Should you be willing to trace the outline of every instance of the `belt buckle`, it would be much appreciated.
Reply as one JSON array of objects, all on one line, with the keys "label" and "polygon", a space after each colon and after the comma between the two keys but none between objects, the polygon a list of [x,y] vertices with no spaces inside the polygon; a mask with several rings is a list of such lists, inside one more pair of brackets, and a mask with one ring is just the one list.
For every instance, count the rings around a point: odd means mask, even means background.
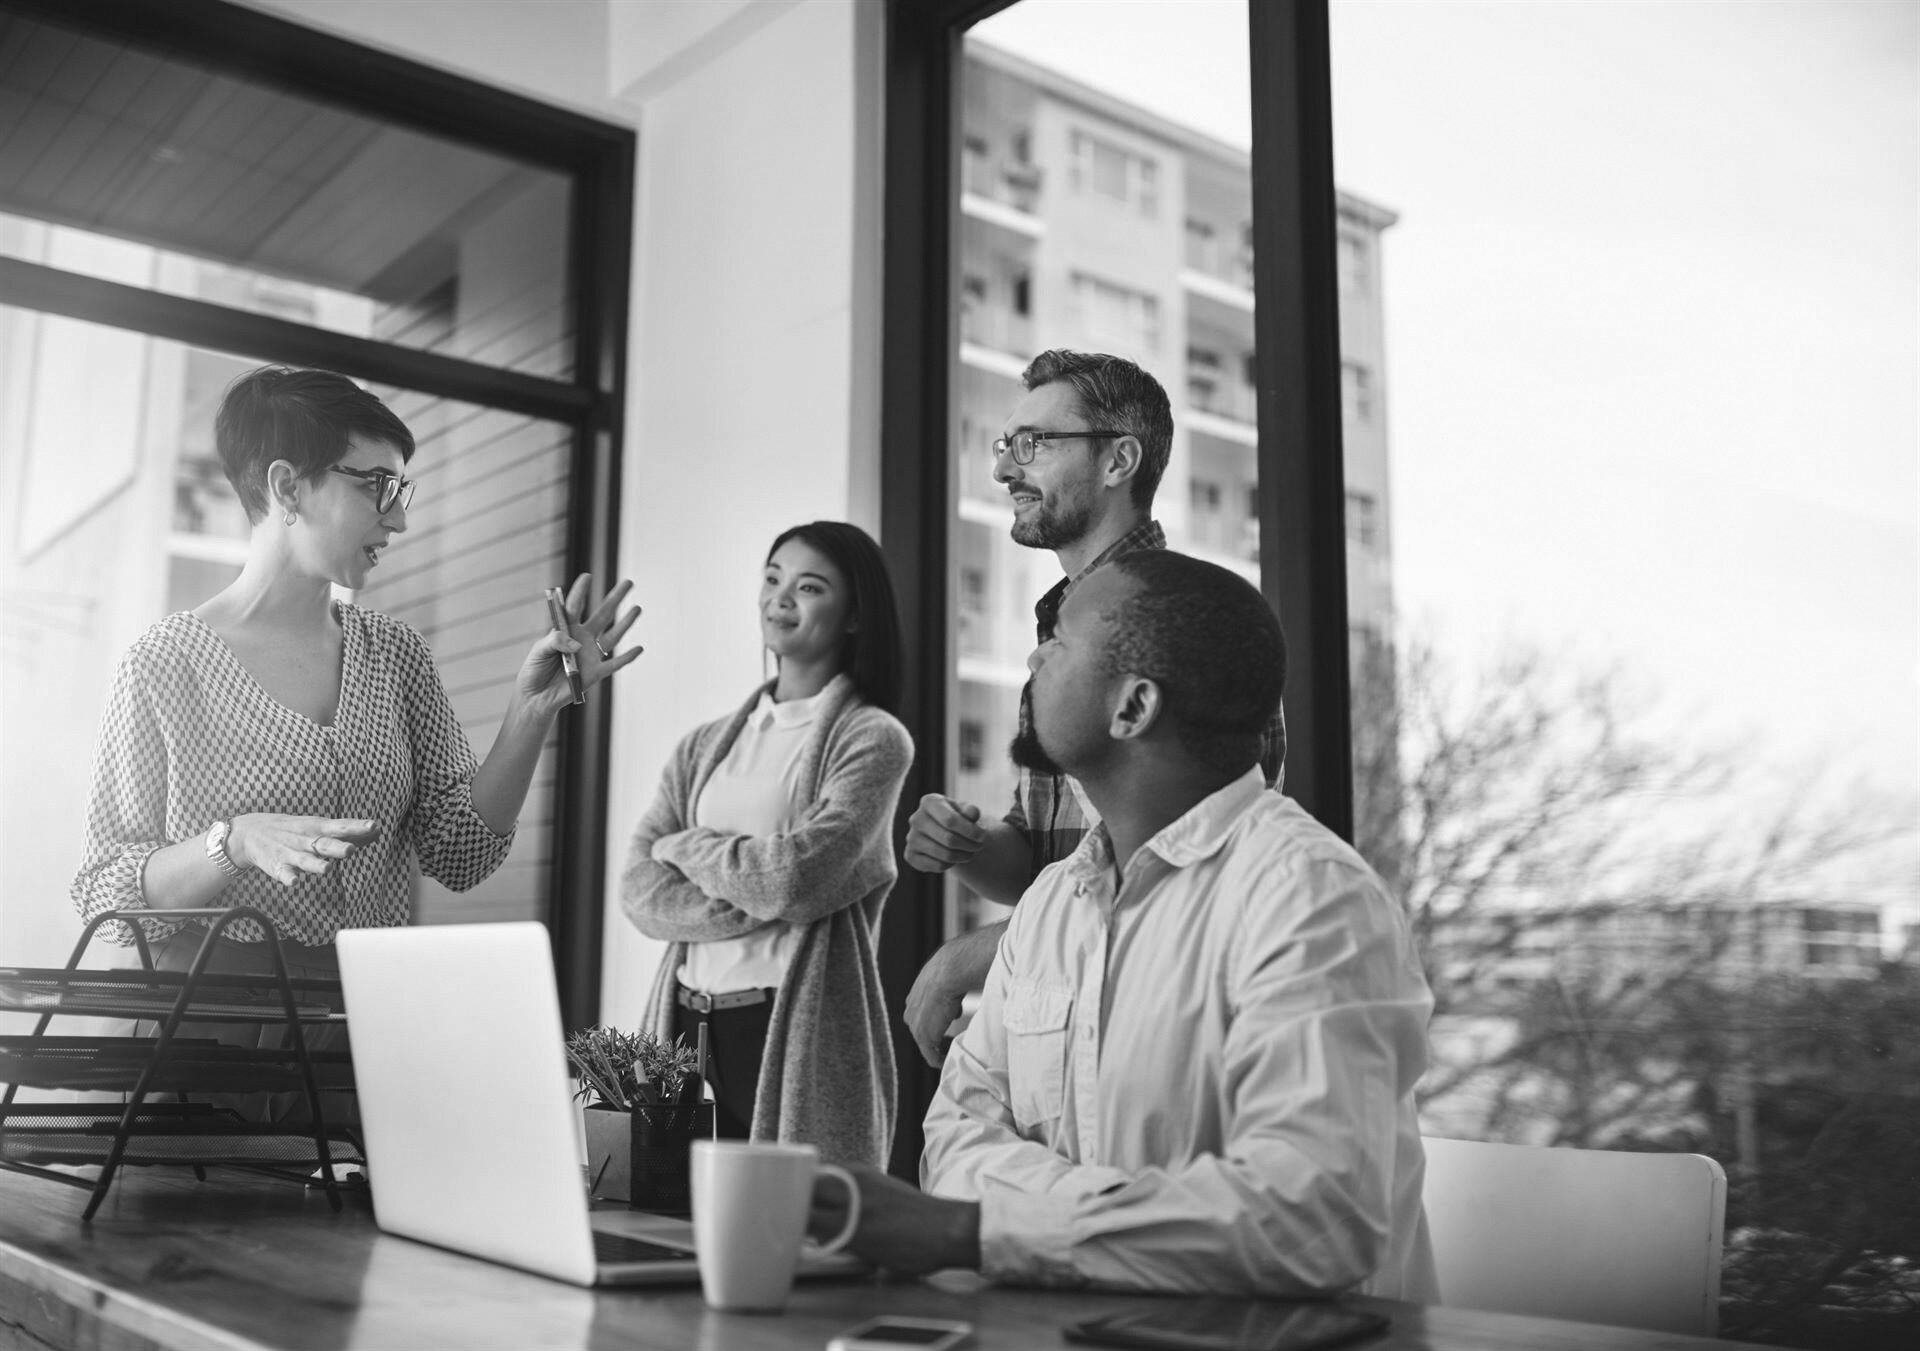
[{"label": "belt buckle", "polygon": [[713,998],[710,993],[696,991],[689,994],[688,1005],[692,1011],[702,1014],[707,1014],[713,1011]]}]

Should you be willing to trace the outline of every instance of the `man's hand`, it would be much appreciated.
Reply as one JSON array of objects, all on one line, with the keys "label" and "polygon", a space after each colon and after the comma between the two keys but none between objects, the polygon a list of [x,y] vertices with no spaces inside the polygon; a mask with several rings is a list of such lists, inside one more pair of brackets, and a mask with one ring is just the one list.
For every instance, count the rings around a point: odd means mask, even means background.
[{"label": "man's hand", "polygon": [[922,872],[943,872],[972,860],[986,842],[987,832],[979,823],[981,812],[977,805],[958,802],[940,794],[925,794],[910,819],[903,859],[908,865]]},{"label": "man's hand", "polygon": [[1007,923],[1003,921],[955,936],[934,953],[918,975],[905,1003],[904,1018],[925,1061],[936,1068],[942,1065],[951,1040],[947,1034],[949,1026],[962,1015],[963,996],[983,986]]},{"label": "man's hand", "polygon": [[[868,1165],[847,1164],[859,1187],[861,1200],[858,1225],[847,1249],[874,1265],[902,1274],[917,1275],[949,1268],[978,1269],[980,1264],[979,1205],[933,1197]],[[844,1226],[847,1212],[845,1188],[833,1179],[816,1177],[807,1232],[816,1239],[830,1238]]]}]

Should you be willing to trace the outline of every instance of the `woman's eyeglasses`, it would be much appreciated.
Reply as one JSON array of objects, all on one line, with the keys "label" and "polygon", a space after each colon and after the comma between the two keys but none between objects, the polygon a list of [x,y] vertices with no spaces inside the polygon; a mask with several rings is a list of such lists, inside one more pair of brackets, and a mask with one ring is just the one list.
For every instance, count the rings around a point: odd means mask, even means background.
[{"label": "woman's eyeglasses", "polygon": [[375,486],[378,513],[384,515],[398,503],[403,509],[410,506],[417,486],[414,481],[394,475],[391,471],[382,468],[364,470],[335,465],[330,467],[333,472],[370,482]]},{"label": "woman's eyeglasses", "polygon": [[1025,465],[1033,463],[1038,445],[1048,441],[1068,439],[1100,439],[1128,435],[1124,432],[1099,430],[1087,431],[1040,431],[1022,430],[1009,437],[996,438],[992,443],[991,450],[996,461],[1001,455],[1009,455],[1017,465]]}]

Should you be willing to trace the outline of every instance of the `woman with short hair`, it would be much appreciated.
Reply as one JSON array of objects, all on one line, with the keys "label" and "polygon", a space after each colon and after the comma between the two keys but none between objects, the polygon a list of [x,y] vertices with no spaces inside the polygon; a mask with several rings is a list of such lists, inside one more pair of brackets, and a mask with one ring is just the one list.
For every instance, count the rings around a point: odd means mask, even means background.
[{"label": "woman with short hair", "polygon": [[[639,650],[609,655],[639,611],[616,618],[627,582],[587,612],[588,577],[572,585],[569,633],[543,632],[521,665],[491,752],[477,763],[421,636],[406,623],[333,597],[333,588],[361,589],[408,523],[413,435],[377,397],[337,373],[266,366],[239,377],[225,393],[215,423],[217,453],[251,523],[246,560],[235,581],[194,610],[167,615],[135,642],[117,669],[94,764],[83,860],[71,889],[83,918],[111,911],[149,911],[161,969],[186,969],[201,945],[206,921],[164,922],[167,911],[247,904],[271,917],[294,975],[337,978],[333,939],[339,928],[407,924],[413,865],[456,891],[476,885],[504,861],[547,731],[571,698],[561,655],[572,653],[589,688],[631,662]],[[270,971],[257,924],[239,922],[225,928],[210,971]],[[195,1034],[255,1037],[258,1029],[227,1027]],[[124,924],[106,936],[130,944]]]},{"label": "woman with short hair", "polygon": [[914,746],[896,716],[900,658],[894,595],[878,545],[857,526],[815,521],[781,533],[766,556],[759,596],[760,632],[779,669],[735,711],[688,734],[667,762],[657,799],[635,829],[620,889],[625,911],[641,933],[670,943],[657,973],[642,1026],[694,1043],[704,1023],[720,1136],[815,1144],[825,1159],[885,1165],[890,1152],[896,1093],[893,1056],[876,956],[881,910],[897,873],[890,830]]}]

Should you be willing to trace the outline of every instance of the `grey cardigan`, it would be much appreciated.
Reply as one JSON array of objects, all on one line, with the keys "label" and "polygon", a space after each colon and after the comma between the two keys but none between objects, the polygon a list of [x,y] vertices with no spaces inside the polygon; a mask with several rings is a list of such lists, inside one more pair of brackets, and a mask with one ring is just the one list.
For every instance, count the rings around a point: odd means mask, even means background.
[{"label": "grey cardigan", "polygon": [[663,773],[659,794],[634,831],[620,892],[624,911],[642,934],[671,942],[653,983],[644,1024],[661,1037],[673,1032],[676,978],[689,942],[736,938],[777,920],[802,925],[800,939],[774,1000],[750,1127],[755,1140],[813,1143],[826,1160],[887,1166],[896,1109],[896,1074],[876,955],[881,911],[897,873],[890,832],[899,795],[913,757],[912,737],[895,717],[861,701],[844,673],[829,683],[798,767],[797,782],[811,785],[811,802],[787,833],[770,836],[732,835],[690,825],[693,805],[715,768],[723,761],[766,685],[733,714],[695,729],[678,745]]}]

